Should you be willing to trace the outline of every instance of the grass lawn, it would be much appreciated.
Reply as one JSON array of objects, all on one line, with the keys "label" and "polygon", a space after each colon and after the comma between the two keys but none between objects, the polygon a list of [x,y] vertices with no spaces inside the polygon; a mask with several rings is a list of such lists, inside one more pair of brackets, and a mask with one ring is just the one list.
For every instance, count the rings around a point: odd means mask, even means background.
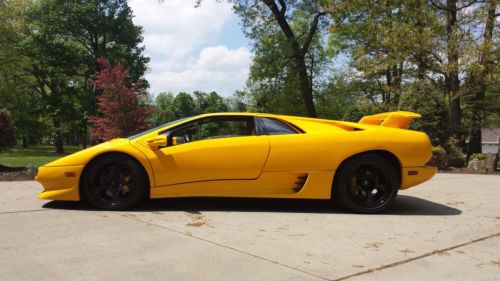
[{"label": "grass lawn", "polygon": [[35,145],[25,149],[18,147],[14,148],[9,151],[0,153],[0,164],[5,166],[12,167],[37,167],[44,164],[75,152],[81,149],[77,146],[64,146],[65,154],[56,154],[53,146],[49,145]]}]

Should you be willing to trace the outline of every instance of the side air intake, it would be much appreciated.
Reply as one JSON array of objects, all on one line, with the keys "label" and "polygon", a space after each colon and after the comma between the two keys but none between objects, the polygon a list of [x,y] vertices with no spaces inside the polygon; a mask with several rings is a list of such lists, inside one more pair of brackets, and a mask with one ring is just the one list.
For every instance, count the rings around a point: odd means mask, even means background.
[{"label": "side air intake", "polygon": [[296,192],[299,192],[304,186],[307,180],[308,176],[307,174],[299,176],[298,175],[297,179],[294,184],[295,184],[294,188],[292,189]]}]

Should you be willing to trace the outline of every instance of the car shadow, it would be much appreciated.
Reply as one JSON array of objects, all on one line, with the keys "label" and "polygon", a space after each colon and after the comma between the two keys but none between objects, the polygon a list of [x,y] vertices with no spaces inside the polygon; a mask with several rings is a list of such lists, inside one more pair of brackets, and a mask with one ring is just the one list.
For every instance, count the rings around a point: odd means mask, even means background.
[{"label": "car shadow", "polygon": [[[245,212],[267,212],[290,213],[318,213],[349,214],[350,212],[327,200],[280,199],[224,198],[171,198],[167,199],[162,199],[146,200],[137,206],[131,209],[130,212],[184,211],[195,214],[208,211]],[[378,215],[396,215],[409,216],[413,215],[422,216],[447,216],[460,215],[462,211],[455,208],[416,197],[405,195],[398,195],[393,205],[388,210]],[[95,211],[96,209],[82,202],[51,201],[43,205],[43,208],[90,211]]]}]

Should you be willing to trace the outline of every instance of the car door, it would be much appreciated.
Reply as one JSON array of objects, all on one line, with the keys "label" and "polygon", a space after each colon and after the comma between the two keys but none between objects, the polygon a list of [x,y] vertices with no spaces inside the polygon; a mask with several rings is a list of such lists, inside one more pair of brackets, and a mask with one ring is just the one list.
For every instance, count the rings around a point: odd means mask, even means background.
[{"label": "car door", "polygon": [[266,136],[257,136],[255,122],[253,116],[216,116],[198,119],[163,133],[168,135],[170,145],[156,151],[156,159],[152,163],[155,173],[155,178],[157,186],[203,181],[241,179],[257,179],[262,171],[269,153],[269,142]]},{"label": "car door", "polygon": [[280,119],[264,117],[258,117],[257,121],[262,132],[267,135],[270,143],[270,153],[264,169],[265,172],[307,171],[324,170],[328,162],[328,151],[324,151],[324,145],[322,145],[322,137],[308,134],[295,127],[289,123]]}]

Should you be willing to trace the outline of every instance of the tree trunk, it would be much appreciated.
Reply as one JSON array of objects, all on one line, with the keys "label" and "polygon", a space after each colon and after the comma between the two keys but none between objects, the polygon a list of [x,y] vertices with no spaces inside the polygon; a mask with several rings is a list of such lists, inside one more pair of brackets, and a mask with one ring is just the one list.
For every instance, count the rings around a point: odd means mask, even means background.
[{"label": "tree trunk", "polygon": [[63,137],[61,131],[61,123],[57,118],[55,119],[54,120],[54,125],[56,132],[54,139],[54,146],[57,154],[63,154],[64,152],[63,141]]},{"label": "tree trunk", "polygon": [[84,126],[84,128],[83,129],[81,142],[83,149],[87,148],[88,144],[88,131],[87,129],[88,127],[85,121]]},{"label": "tree trunk", "polygon": [[451,132],[456,138],[460,140],[462,139],[461,124],[461,119],[462,115],[461,104],[459,93],[459,87],[460,85],[458,69],[458,51],[457,6],[457,0],[447,0],[447,46],[448,68],[447,70],[448,74],[448,80],[447,87],[450,105],[450,126]]},{"label": "tree trunk", "polygon": [[317,115],[315,108],[313,97],[311,81],[307,72],[307,68],[304,57],[296,57],[296,63],[300,82],[302,95],[304,100],[305,105],[308,116],[312,117],[316,117]]},{"label": "tree trunk", "polygon": [[300,81],[300,86],[306,109],[308,116],[313,117],[317,116],[314,103],[312,87],[312,83],[307,71],[307,67],[305,61],[305,56],[310,46],[312,40],[317,31],[318,21],[320,17],[326,14],[325,12],[320,12],[316,14],[312,22],[306,41],[303,46],[300,45],[286,18],[286,5],[285,1],[280,1],[281,6],[280,9],[274,0],[264,0],[265,5],[270,9],[274,16],[284,35],[287,39],[293,51],[294,65]]},{"label": "tree trunk", "polygon": [[22,146],[24,149],[28,148],[28,139],[27,137],[23,135],[22,138]]},{"label": "tree trunk", "polygon": [[489,75],[491,71],[491,58],[490,60],[491,45],[495,20],[496,0],[491,0],[488,6],[488,13],[485,25],[485,29],[480,63],[482,66],[482,71],[476,75],[473,74],[471,79],[474,84],[475,94],[473,99],[471,127],[468,149],[468,157],[475,153],[482,153],[482,140],[481,129],[483,122],[483,118],[481,112],[484,107],[484,100],[486,93],[486,84],[485,77]]}]

